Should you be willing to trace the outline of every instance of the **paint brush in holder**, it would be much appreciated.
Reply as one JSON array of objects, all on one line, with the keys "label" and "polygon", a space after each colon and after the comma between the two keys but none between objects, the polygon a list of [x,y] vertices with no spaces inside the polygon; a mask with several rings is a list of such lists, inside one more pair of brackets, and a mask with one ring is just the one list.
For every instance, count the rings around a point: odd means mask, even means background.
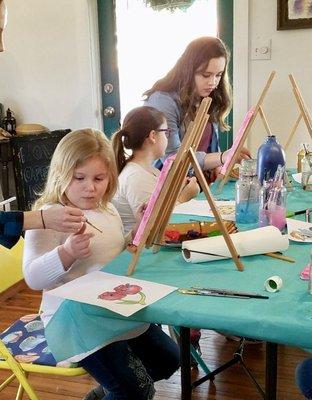
[{"label": "paint brush in holder", "polygon": [[259,226],[261,227],[269,225],[275,226],[282,231],[286,228],[286,204],[287,190],[283,183],[285,168],[284,166],[279,165],[275,173],[273,180],[265,181],[263,182],[263,186],[260,192],[259,222]]}]

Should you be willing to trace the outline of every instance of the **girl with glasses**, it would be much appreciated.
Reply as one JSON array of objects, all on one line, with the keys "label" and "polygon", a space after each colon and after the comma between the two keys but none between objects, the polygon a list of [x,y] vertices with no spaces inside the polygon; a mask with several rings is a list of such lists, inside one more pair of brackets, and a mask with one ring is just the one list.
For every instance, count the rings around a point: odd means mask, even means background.
[{"label": "girl with glasses", "polygon": [[[112,142],[117,164],[118,174],[118,189],[113,199],[113,203],[117,209],[122,219],[124,227],[126,233],[133,228],[136,222],[136,217],[142,204],[148,201],[155,188],[158,176],[160,171],[152,165],[155,161],[164,156],[171,135],[165,118],[163,113],[152,107],[144,106],[133,109],[128,113],[124,119],[122,127],[113,137]],[[194,176],[186,184],[179,197],[179,202],[185,202],[196,196],[199,192],[199,187]]]},{"label": "girl with glasses", "polygon": [[[172,132],[168,140],[165,157],[177,152],[180,146],[188,125],[194,118],[199,104],[204,97],[211,97],[212,101],[209,111],[210,116],[209,121],[204,131],[203,136],[198,148],[197,157],[203,170],[211,172],[211,180],[214,181],[215,175],[212,171],[224,164],[228,155],[228,151],[221,152],[219,144],[219,130],[228,132],[229,128],[226,120],[231,108],[231,87],[228,80],[228,72],[229,54],[224,44],[219,38],[211,37],[201,37],[191,42],[187,47],[172,69],[162,78],[155,82],[153,86],[144,93],[145,99],[145,105],[154,107],[165,114],[168,125]],[[244,158],[250,158],[249,150],[242,148],[239,161]]]}]

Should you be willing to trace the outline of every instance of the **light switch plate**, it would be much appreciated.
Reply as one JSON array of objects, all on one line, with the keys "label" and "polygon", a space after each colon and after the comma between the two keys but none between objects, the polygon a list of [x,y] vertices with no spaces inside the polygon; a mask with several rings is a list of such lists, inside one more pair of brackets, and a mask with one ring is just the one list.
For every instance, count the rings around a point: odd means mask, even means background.
[{"label": "light switch plate", "polygon": [[270,60],[271,58],[271,39],[267,40],[263,40],[259,39],[255,41],[254,42],[252,46],[251,59],[252,60]]}]

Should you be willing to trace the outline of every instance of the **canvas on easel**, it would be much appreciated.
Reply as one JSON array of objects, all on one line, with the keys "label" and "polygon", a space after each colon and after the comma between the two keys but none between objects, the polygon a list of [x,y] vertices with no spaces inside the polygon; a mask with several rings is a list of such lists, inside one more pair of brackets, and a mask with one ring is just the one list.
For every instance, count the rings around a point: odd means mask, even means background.
[{"label": "canvas on easel", "polygon": [[[140,222],[144,228],[139,227],[137,234],[134,240],[136,244],[131,247],[132,259],[128,268],[128,276],[133,273],[141,253],[144,248],[153,246],[154,253],[159,250],[161,241],[165,230],[181,189],[185,181],[189,169],[192,164],[197,178],[202,187],[210,207],[214,214],[216,221],[228,247],[238,270],[243,270],[243,266],[236,251],[230,236],[215,205],[208,185],[196,158],[195,153],[200,142],[205,127],[209,118],[208,111],[211,101],[210,97],[203,99],[194,119],[189,125],[179,150],[175,158],[169,161],[170,165],[166,168],[166,176],[162,176],[163,183],[157,196],[151,196],[150,202],[154,202],[151,207],[147,206],[148,212],[148,216]],[[156,183],[156,191],[158,189]]]},{"label": "canvas on easel", "polygon": [[271,132],[269,127],[262,108],[262,104],[270,86],[273,79],[275,75],[275,71],[272,71],[269,77],[256,105],[249,110],[246,115],[241,126],[240,127],[230,151],[226,161],[222,167],[218,178],[220,181],[218,188],[218,192],[220,193],[224,185],[228,180],[230,176],[232,170],[239,156],[240,152],[249,133],[257,115],[259,113],[267,132]]},{"label": "canvas on easel", "polygon": [[302,118],[303,118],[305,124],[310,135],[310,136],[312,140],[312,120],[301,93],[297,84],[292,74],[290,74],[289,77],[293,90],[294,94],[300,110],[300,112],[299,116],[298,116],[289,136],[285,146],[285,150],[287,149],[291,141],[294,136],[298,126]]}]

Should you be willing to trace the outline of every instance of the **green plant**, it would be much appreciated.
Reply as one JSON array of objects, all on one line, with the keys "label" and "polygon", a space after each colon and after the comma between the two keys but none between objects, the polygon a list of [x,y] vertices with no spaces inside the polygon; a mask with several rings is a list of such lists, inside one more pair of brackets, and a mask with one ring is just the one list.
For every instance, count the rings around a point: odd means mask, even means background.
[{"label": "green plant", "polygon": [[150,6],[151,7],[156,11],[160,11],[165,9],[169,10],[173,12],[178,9],[184,11],[188,8],[193,4],[195,0],[145,0],[146,5]]}]

